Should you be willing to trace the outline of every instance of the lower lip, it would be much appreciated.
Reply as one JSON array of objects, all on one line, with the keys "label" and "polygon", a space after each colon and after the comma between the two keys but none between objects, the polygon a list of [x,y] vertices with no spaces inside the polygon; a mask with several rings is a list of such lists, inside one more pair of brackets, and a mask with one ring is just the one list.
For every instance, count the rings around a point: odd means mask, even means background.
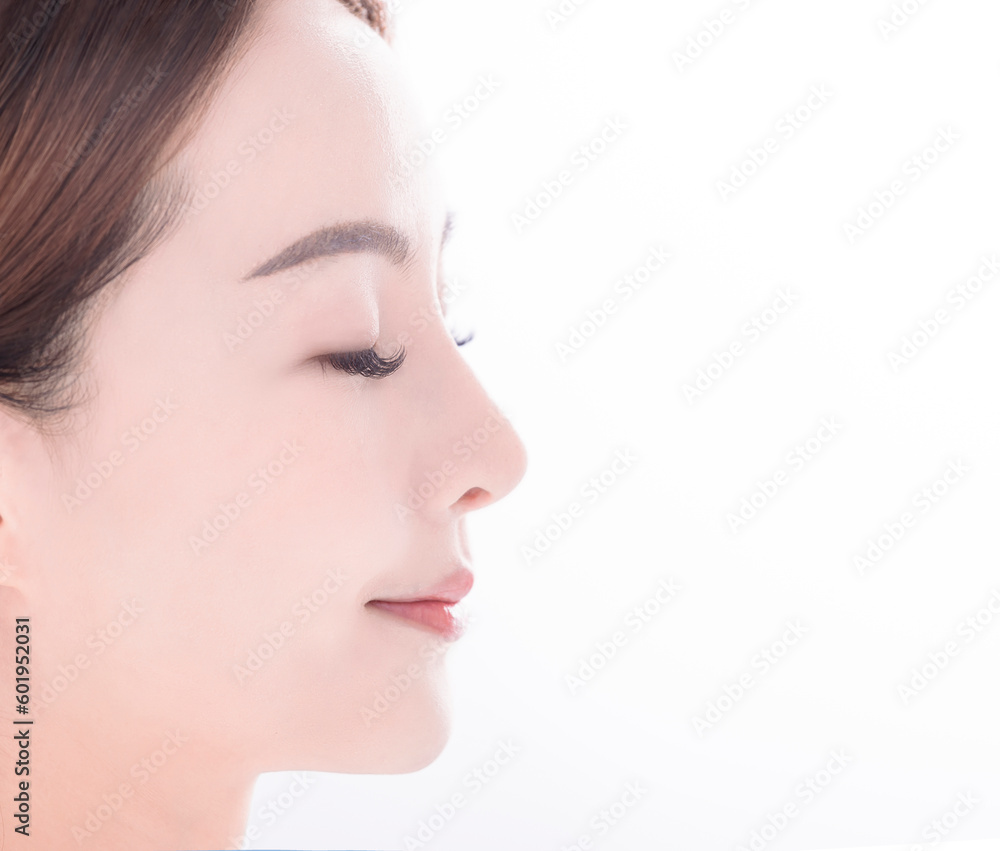
[{"label": "lower lip", "polygon": [[441,601],[428,600],[409,602],[396,602],[372,600],[367,605],[387,612],[411,623],[434,632],[449,640],[456,640],[463,633],[463,626],[455,617],[451,609],[452,604]]}]

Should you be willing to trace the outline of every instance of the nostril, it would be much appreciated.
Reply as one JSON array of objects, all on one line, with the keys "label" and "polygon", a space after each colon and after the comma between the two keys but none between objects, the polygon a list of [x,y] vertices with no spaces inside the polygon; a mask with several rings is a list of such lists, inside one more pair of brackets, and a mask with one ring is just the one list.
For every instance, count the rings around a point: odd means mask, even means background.
[{"label": "nostril", "polygon": [[490,495],[488,491],[478,486],[474,486],[466,491],[459,500],[463,507],[474,509],[479,507],[490,501]]}]

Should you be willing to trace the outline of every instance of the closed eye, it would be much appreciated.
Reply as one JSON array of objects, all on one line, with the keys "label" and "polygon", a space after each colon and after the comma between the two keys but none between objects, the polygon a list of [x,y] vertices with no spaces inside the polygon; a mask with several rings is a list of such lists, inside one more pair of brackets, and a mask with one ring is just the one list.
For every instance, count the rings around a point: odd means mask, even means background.
[{"label": "closed eye", "polygon": [[359,375],[371,378],[383,378],[393,374],[402,364],[406,355],[405,348],[401,347],[395,354],[387,359],[376,354],[374,348],[356,351],[332,353],[322,356],[320,362],[323,367],[330,366],[340,371],[353,375]]},{"label": "closed eye", "polygon": [[[406,355],[406,349],[401,346],[395,354],[387,358],[380,357],[372,347],[367,349],[347,352],[330,353],[320,357],[320,362],[323,367],[329,366],[351,375],[359,375],[370,378],[383,378],[393,374],[401,367]],[[474,338],[474,331],[460,338],[452,335],[457,346],[464,346]]]},{"label": "closed eye", "polygon": [[457,346],[461,347],[467,344],[473,340],[475,335],[475,331],[470,331],[468,334],[460,338],[456,336],[453,331],[452,335],[454,340]]}]

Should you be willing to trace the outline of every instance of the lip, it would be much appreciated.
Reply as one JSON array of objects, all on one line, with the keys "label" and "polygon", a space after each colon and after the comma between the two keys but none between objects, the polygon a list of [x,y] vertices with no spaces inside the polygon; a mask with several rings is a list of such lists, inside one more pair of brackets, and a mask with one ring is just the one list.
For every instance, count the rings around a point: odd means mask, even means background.
[{"label": "lip", "polygon": [[431,631],[449,640],[454,640],[461,636],[464,626],[450,609],[470,592],[474,581],[472,571],[465,567],[460,567],[436,584],[411,595],[372,599],[365,605],[401,619],[415,626]]}]

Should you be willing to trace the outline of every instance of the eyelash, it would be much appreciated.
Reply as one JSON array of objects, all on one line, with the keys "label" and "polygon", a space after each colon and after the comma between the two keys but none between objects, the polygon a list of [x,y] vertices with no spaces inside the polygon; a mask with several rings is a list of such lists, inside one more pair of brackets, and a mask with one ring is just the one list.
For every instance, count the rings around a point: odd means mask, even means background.
[{"label": "eyelash", "polygon": [[[383,358],[375,353],[374,348],[350,352],[332,353],[322,356],[320,363],[324,367],[328,366],[351,375],[359,375],[370,378],[382,378],[387,377],[397,371],[405,359],[406,349],[401,345],[399,349],[392,357]],[[474,338],[474,332],[470,332],[466,337],[459,339],[452,335],[457,346],[464,346]]]}]

